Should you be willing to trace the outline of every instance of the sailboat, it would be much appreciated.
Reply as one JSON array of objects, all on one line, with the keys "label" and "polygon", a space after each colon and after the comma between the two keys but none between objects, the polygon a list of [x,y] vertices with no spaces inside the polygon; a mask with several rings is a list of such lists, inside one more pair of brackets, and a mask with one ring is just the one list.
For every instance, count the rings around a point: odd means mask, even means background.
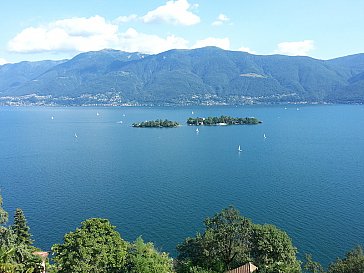
[{"label": "sailboat", "polygon": [[242,152],[241,146],[239,144],[238,148],[238,152]]}]

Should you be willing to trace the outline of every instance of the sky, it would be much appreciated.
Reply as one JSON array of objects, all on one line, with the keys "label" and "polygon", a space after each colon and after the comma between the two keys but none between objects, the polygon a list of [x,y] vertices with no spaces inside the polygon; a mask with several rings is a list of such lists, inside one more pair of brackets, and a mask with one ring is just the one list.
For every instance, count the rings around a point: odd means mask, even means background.
[{"label": "sky", "polygon": [[28,61],[69,59],[82,52],[95,51],[109,48],[132,52],[155,54],[171,49],[189,49],[207,46],[216,46],[229,50],[243,51],[260,55],[281,54],[295,56],[299,55],[322,59],[329,59],[364,52],[364,0],[358,0],[168,0],[14,0],[8,1],[0,0],[0,64]]}]

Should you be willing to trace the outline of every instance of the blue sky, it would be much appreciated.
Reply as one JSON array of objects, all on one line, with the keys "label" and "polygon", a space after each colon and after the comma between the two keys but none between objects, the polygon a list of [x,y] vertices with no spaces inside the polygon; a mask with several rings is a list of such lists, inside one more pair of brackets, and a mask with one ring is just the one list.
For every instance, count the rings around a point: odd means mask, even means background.
[{"label": "blue sky", "polygon": [[145,53],[157,53],[174,48],[194,48],[211,45],[218,46],[225,49],[246,51],[256,54],[270,54],[303,55],[321,59],[327,59],[364,52],[364,0],[195,0],[135,0],[131,1],[117,0],[13,0],[11,1],[2,1],[0,11],[1,24],[0,49],[0,64],[25,60],[61,59],[70,58],[81,52],[111,48],[127,51],[137,51]]}]

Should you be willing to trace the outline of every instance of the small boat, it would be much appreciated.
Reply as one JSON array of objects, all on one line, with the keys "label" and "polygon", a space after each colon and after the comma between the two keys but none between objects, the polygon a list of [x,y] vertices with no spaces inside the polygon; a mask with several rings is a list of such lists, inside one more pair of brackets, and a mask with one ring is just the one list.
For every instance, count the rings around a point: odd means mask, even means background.
[{"label": "small boat", "polygon": [[242,152],[241,146],[239,144],[238,148],[238,152]]},{"label": "small boat", "polygon": [[54,120],[54,117],[52,115],[51,119]]},{"label": "small boat", "polygon": [[123,121],[119,121],[116,123],[121,124],[123,123]]},{"label": "small boat", "polygon": [[265,140],[267,138],[264,132],[263,136]]},{"label": "small boat", "polygon": [[99,112],[97,112],[96,115],[99,116]]},{"label": "small boat", "polygon": [[79,138],[78,137],[76,133],[74,134],[75,138]]},{"label": "small boat", "polygon": [[193,115],[194,113],[192,110],[191,114]]},{"label": "small boat", "polygon": [[197,128],[196,127],[196,132],[199,133],[199,129]]}]

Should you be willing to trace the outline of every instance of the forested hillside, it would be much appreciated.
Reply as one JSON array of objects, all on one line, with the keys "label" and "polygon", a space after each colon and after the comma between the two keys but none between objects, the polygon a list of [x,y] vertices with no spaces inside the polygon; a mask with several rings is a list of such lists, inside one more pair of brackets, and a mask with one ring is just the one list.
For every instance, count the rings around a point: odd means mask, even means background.
[{"label": "forested hillside", "polygon": [[80,54],[68,61],[48,61],[31,63],[27,62],[0,66],[0,97],[9,96],[21,96],[31,94],[78,98],[85,94],[94,95],[107,94],[111,96],[117,95],[120,102],[157,103],[174,103],[178,104],[211,102],[232,104],[249,103],[300,102],[319,103],[329,102],[350,103],[364,103],[364,54],[353,55],[325,61],[306,57],[294,57],[279,55],[260,56],[238,51],[228,51],[213,47],[190,50],[172,50],[154,55],[148,55],[137,53],[130,53],[114,50],[105,50]]}]

